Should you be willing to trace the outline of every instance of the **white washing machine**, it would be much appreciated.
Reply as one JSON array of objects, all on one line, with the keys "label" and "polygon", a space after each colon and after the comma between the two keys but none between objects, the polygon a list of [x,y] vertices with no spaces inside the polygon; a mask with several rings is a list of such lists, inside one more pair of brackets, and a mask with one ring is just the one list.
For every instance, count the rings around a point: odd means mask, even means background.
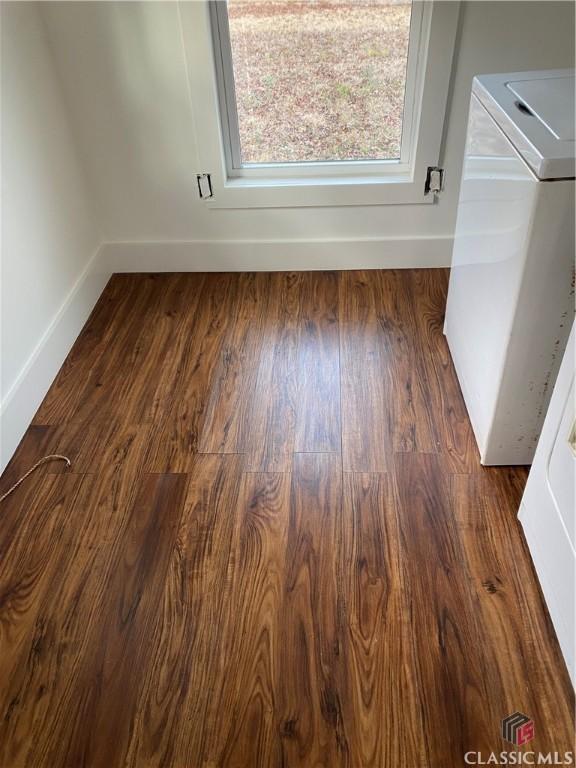
[{"label": "white washing machine", "polygon": [[575,78],[572,69],[479,76],[474,78],[446,313],[445,332],[479,448],[483,465],[531,464],[574,315],[574,274]]}]

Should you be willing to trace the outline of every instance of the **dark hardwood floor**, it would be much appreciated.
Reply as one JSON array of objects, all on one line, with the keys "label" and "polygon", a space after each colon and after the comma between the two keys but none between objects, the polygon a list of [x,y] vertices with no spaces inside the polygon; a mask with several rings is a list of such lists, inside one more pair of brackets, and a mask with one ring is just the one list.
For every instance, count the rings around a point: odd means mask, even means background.
[{"label": "dark hardwood floor", "polygon": [[53,464],[40,469],[0,506],[0,768],[220,767],[447,768],[464,765],[464,752],[518,750],[500,738],[500,719],[519,709],[534,719],[536,739],[524,748],[543,752],[573,749],[573,694],[516,516],[527,471],[519,468],[482,469],[442,330],[448,274],[443,269],[326,273],[117,275],[111,280],[1,480],[0,493],[44,453],[69,454],[73,467]]}]

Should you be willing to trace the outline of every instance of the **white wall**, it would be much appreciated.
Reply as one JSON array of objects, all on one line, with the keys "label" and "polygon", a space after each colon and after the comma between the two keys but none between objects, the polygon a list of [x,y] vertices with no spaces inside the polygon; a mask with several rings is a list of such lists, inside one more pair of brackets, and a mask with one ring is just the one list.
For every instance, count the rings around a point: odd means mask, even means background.
[{"label": "white wall", "polygon": [[101,289],[102,279],[80,280],[100,241],[75,145],[63,105],[62,96],[45,37],[45,29],[36,4],[3,2],[1,6],[2,36],[2,243],[1,276],[1,462],[2,468],[16,446],[83,323]]},{"label": "white wall", "polygon": [[[451,237],[454,224],[470,84],[474,73],[572,66],[574,54],[574,5],[569,2],[545,2],[464,2],[445,145],[446,190],[438,205],[415,206],[236,210],[208,210],[197,198],[195,172],[206,171],[197,155],[194,122],[188,91],[178,10],[174,2],[118,3],[45,3],[43,8],[70,106],[98,197],[107,241],[186,241],[294,239],[352,240],[362,238]],[[161,248],[150,249],[145,264],[161,266]],[[178,266],[185,266],[190,252],[179,247]],[[409,266],[409,248],[403,250],[397,260]],[[131,265],[137,266],[140,252],[133,251]],[[350,248],[350,266],[354,265],[354,254]]]}]

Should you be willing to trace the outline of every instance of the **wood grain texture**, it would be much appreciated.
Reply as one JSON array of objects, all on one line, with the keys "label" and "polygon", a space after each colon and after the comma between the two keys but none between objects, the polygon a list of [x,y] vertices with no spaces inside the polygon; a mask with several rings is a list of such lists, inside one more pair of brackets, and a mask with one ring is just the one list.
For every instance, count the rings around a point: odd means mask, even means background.
[{"label": "wood grain texture", "polygon": [[320,272],[310,272],[305,275],[301,291],[301,308],[298,344],[298,380],[295,443],[295,452],[340,452],[341,446],[340,415],[340,398],[338,308],[338,273]]},{"label": "wood grain texture", "polygon": [[165,409],[155,424],[145,468],[151,472],[180,472],[189,470],[194,462],[209,402],[212,397],[212,384],[222,346],[228,329],[233,320],[230,310],[235,290],[233,276],[226,274],[211,274],[206,276],[201,288],[202,292],[196,313],[182,329],[179,355],[170,365],[175,378]]},{"label": "wood grain texture", "polygon": [[559,752],[572,749],[574,697],[516,515],[527,472],[522,468],[482,468],[442,330],[447,281],[446,270],[299,273],[122,275],[112,278],[0,481],[0,493],[48,451],[68,454],[74,463],[45,465],[0,506],[0,768],[261,768],[307,766],[359,768],[457,768],[466,751],[498,752],[508,747],[500,736],[500,719],[518,709],[535,720],[536,738],[527,748]]},{"label": "wood grain texture", "polygon": [[390,470],[392,451],[392,427],[390,397],[393,392],[393,385],[390,359],[386,357],[377,311],[377,290],[371,271],[341,273],[340,281],[340,333],[343,467],[345,471],[364,472],[384,472]]},{"label": "wood grain texture", "polygon": [[283,640],[279,668],[282,684],[278,704],[283,764],[293,766],[328,766],[348,763],[349,748],[344,734],[342,712],[342,692],[338,684],[338,675],[344,629],[339,553],[342,530],[342,478],[339,459],[333,454],[296,454],[294,458],[288,537],[286,549],[285,587],[282,601],[278,608]]},{"label": "wood grain texture", "polygon": [[440,432],[432,411],[434,401],[431,397],[419,330],[416,320],[416,308],[413,296],[406,286],[406,272],[399,270],[380,272],[371,281],[375,287],[375,311],[378,322],[379,341],[389,375],[385,381],[386,385],[387,406],[390,414],[390,441],[392,452],[436,452],[440,450]]},{"label": "wood grain texture", "polygon": [[[35,417],[35,423],[42,425],[57,424],[69,421],[76,412],[88,381],[101,359],[100,353],[113,338],[120,348],[124,342],[122,329],[131,331],[137,313],[142,307],[141,302],[145,292],[141,275],[123,275],[116,277],[107,284],[104,290],[60,371],[49,390]],[[131,316],[129,311],[133,308],[135,314]]]},{"label": "wood grain texture", "polygon": [[[123,419],[123,410],[119,408],[120,403],[125,403],[123,395],[128,385],[137,383],[130,374],[136,370],[140,350],[138,343],[145,322],[160,299],[163,280],[154,276],[147,276],[144,280],[127,280],[126,293],[121,292],[122,300],[118,302],[118,313],[110,312],[114,319],[104,330],[90,358],[91,364],[82,367],[77,363],[77,373],[70,382],[70,386],[79,390],[73,400],[61,403],[61,410],[56,410],[56,414],[45,419],[42,414],[42,405],[34,423],[60,423],[64,422],[91,423],[106,423],[113,419]],[[76,343],[72,351],[72,360],[81,344]],[[143,386],[144,382],[138,380],[138,386]]]},{"label": "wood grain texture", "polygon": [[244,474],[239,496],[239,514],[232,541],[229,608],[227,612],[228,632],[222,646],[224,666],[227,672],[214,698],[217,703],[205,753],[208,764],[234,766],[266,764],[275,765],[281,763],[281,749],[277,738],[279,727],[278,694],[284,684],[281,667],[282,651],[285,639],[278,617],[278,606],[284,596],[288,532],[289,528],[290,478],[287,474],[254,474]]},{"label": "wood grain texture", "polygon": [[412,766],[427,764],[419,718],[407,717],[418,698],[415,676],[415,661],[412,643],[411,607],[402,570],[402,550],[391,477],[384,474],[345,473],[342,516],[343,538],[341,559],[344,564],[342,582],[346,619],[341,669],[343,680],[343,720],[350,747],[350,766],[377,768],[384,765]]},{"label": "wood grain texture", "polygon": [[448,477],[442,465],[442,458],[433,454],[406,453],[399,456],[394,475],[397,499],[396,506],[402,542],[404,582],[413,617],[412,643],[419,689],[435,695],[425,695],[422,701],[423,735],[429,765],[457,766],[462,764],[462,756],[467,750],[480,751],[499,746],[499,734],[495,731],[487,704],[494,692],[490,690],[486,658],[478,646],[480,627],[466,574],[460,537],[451,515]]},{"label": "wood grain texture", "polygon": [[248,440],[250,408],[255,388],[261,351],[261,337],[263,318],[266,313],[266,305],[270,298],[270,279],[268,273],[245,273],[238,277],[229,305],[226,309],[228,315],[234,320],[223,335],[223,341],[210,389],[210,394],[197,449],[202,453],[235,453],[244,452]]},{"label": "wood grain texture", "polygon": [[448,270],[421,270],[405,270],[404,277],[408,284],[407,292],[416,321],[418,345],[417,350],[418,359],[423,363],[429,390],[428,401],[436,411],[435,422],[439,435],[441,450],[449,459],[453,471],[471,472],[478,466],[479,456],[454,367],[451,360],[447,342],[443,334],[444,316],[448,279]]},{"label": "wood grain texture", "polygon": [[[500,707],[530,711],[540,726],[538,733],[538,748],[544,752],[559,750],[563,752],[574,748],[570,738],[574,715],[573,707],[562,691],[563,680],[555,671],[563,666],[558,647],[554,645],[538,665],[532,666],[531,659],[551,632],[550,622],[516,514],[517,505],[512,494],[490,480],[490,472],[473,475],[452,475],[451,480],[452,508],[464,548],[466,568],[476,601],[476,611],[480,619],[482,640],[490,665],[490,700],[495,702],[497,692],[501,698]],[[524,685],[529,677],[541,694],[533,699],[532,686]],[[518,475],[516,470],[509,474]]]},{"label": "wood grain texture", "polygon": [[[119,546],[115,553],[116,566],[109,574],[106,600],[102,605],[98,625],[94,627],[77,670],[70,694],[70,702],[75,704],[74,717],[79,726],[70,730],[70,723],[65,721],[54,724],[46,756],[51,764],[86,765],[118,765],[123,760],[130,735],[139,688],[137,681],[141,671],[146,666],[152,650],[148,639],[163,592],[166,572],[176,537],[187,478],[183,475],[145,475],[140,479],[138,492]],[[89,730],[81,726],[86,722],[93,724]]]},{"label": "wood grain texture", "polygon": [[266,472],[287,472],[291,470],[295,440],[296,418],[298,407],[298,358],[301,296],[306,275],[302,273],[274,273],[271,277],[270,291],[273,298],[267,305],[268,312],[263,325],[257,381],[251,406],[250,427],[247,439],[245,467],[247,471]]}]

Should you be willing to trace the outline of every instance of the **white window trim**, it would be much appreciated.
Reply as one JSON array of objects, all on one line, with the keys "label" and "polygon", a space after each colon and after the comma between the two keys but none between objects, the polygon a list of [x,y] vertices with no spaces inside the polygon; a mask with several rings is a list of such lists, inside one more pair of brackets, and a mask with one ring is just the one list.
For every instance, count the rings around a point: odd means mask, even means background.
[{"label": "white window trim", "polygon": [[235,176],[228,172],[240,158],[232,156],[226,122],[235,116],[222,99],[223,89],[217,87],[223,66],[213,39],[213,26],[209,0],[179,3],[197,137],[199,158],[202,164],[198,171],[211,173],[214,197],[205,202],[209,207],[224,208],[403,204],[433,202],[433,195],[423,194],[427,166],[437,165],[444,119],[459,10],[459,2],[415,0],[412,15],[410,42],[416,46],[416,55],[409,55],[406,96],[407,105],[403,141],[403,156],[397,160],[274,164],[232,170]]}]

